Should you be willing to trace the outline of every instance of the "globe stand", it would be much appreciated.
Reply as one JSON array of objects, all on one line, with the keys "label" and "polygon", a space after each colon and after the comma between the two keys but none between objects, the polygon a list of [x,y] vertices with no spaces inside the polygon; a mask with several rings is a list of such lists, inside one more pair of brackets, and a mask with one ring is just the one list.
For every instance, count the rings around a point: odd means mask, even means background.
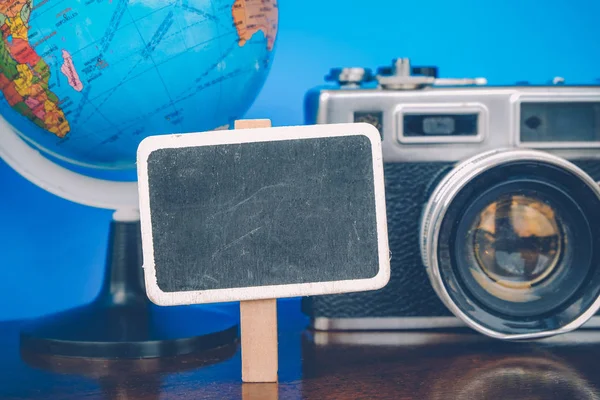
[{"label": "globe stand", "polygon": [[143,277],[140,226],[139,221],[124,221],[112,220],[110,230],[105,278],[99,296],[90,304],[36,320],[21,331],[21,351],[62,356],[117,359],[115,358],[150,358],[179,355],[208,350],[235,343],[238,337],[238,325],[231,316],[221,312],[189,307],[158,307],[150,303],[145,292]]}]

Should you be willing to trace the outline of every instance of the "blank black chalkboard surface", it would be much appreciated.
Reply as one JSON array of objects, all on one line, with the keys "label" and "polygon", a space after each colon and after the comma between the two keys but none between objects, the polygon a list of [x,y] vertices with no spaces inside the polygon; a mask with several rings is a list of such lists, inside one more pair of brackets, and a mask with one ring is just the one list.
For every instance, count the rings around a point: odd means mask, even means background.
[{"label": "blank black chalkboard surface", "polygon": [[144,139],[138,148],[138,178],[146,290],[150,299],[158,305],[177,305],[278,298],[372,290],[383,287],[389,280],[389,261],[380,134],[371,124],[355,123],[246,129],[156,136]]}]

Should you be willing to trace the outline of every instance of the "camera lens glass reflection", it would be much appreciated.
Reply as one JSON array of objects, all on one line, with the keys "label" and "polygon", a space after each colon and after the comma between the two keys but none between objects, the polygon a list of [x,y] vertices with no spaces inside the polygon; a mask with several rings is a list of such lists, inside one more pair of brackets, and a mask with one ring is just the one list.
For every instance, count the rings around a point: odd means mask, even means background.
[{"label": "camera lens glass reflection", "polygon": [[470,298],[490,312],[505,318],[534,318],[566,308],[585,282],[589,271],[591,246],[589,226],[576,203],[572,202],[566,193],[532,183],[517,182],[513,184],[506,184],[490,189],[471,202],[457,225],[454,258],[454,265]]},{"label": "camera lens glass reflection", "polygon": [[505,194],[483,209],[474,221],[469,233],[468,243],[477,264],[483,273],[498,285],[512,289],[529,289],[550,276],[559,263],[565,240],[560,219],[553,208],[541,200],[530,196]]}]

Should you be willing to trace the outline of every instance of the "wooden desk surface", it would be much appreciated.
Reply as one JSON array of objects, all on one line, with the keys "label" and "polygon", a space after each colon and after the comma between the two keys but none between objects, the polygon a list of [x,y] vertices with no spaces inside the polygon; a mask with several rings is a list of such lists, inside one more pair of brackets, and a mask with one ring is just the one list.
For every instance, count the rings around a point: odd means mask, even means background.
[{"label": "wooden desk surface", "polygon": [[43,357],[19,354],[18,337],[20,322],[0,322],[0,399],[262,399],[432,399],[600,399],[600,332],[586,330],[542,342],[506,343],[492,340],[470,332],[359,333],[313,334],[305,330],[305,321],[287,317],[297,309],[280,306],[280,364],[278,385],[240,384],[240,353],[237,345],[206,354],[167,359],[112,361]]}]

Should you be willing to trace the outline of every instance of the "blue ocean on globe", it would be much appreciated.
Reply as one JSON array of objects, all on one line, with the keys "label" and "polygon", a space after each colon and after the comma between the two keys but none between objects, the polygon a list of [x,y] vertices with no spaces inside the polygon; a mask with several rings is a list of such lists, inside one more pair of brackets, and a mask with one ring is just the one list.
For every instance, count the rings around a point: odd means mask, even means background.
[{"label": "blue ocean on globe", "polygon": [[0,3],[0,27],[3,38],[0,53],[0,113],[27,142],[51,156],[79,166],[122,170],[134,168],[137,146],[142,139],[150,135],[204,131],[225,128],[247,111],[264,83],[272,61],[277,30],[278,8],[275,0],[16,0]]}]

